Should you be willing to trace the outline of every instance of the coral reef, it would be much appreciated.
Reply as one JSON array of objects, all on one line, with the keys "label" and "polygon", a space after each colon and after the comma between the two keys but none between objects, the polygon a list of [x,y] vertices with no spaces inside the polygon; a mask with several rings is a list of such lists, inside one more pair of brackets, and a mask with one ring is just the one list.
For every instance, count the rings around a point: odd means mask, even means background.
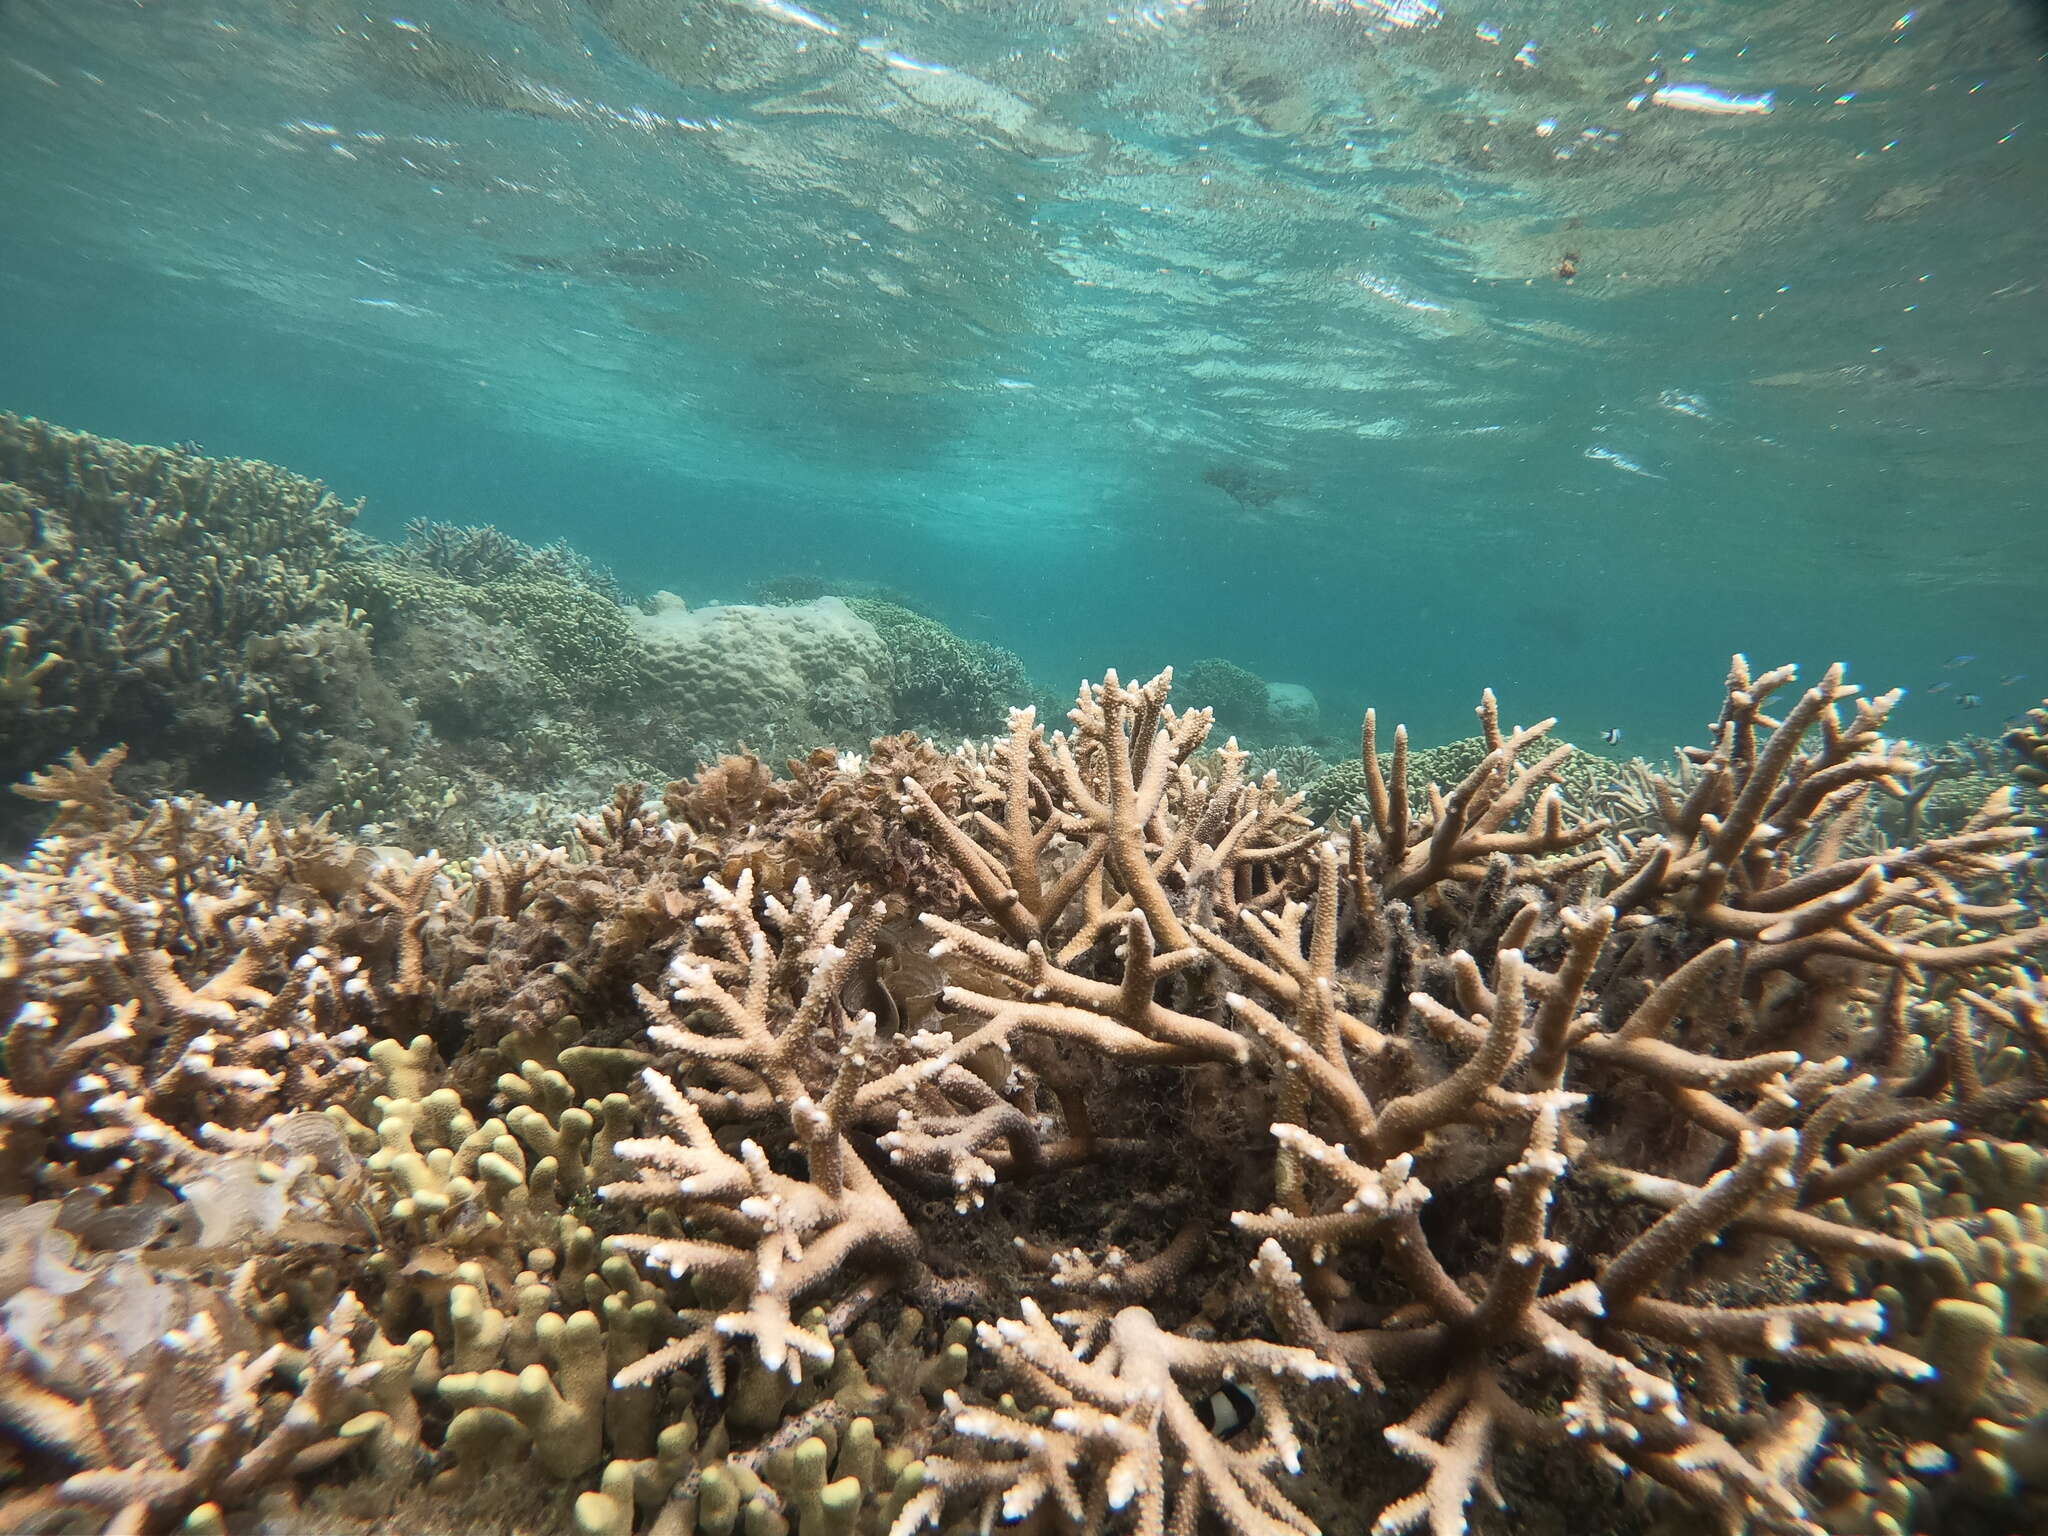
[{"label": "coral reef", "polygon": [[1176,671],[1184,698],[1198,699],[1212,711],[1218,728],[1245,741],[1261,739],[1268,726],[1268,686],[1265,680],[1239,664],[1220,658],[1201,658]]},{"label": "coral reef", "polygon": [[653,613],[635,617],[634,635],[647,654],[649,671],[700,741],[733,742],[749,739],[763,749],[798,749],[822,742],[867,740],[888,727],[891,717],[891,657],[879,633],[847,603],[832,596],[793,606],[727,605],[690,610],[678,599],[664,595]]},{"label": "coral reef", "polygon": [[253,793],[275,773],[308,770],[340,735],[392,742],[407,728],[402,709],[371,671],[361,619],[334,580],[356,511],[313,483],[270,465],[131,445],[62,430],[37,420],[0,413],[0,733],[0,777],[10,781],[66,750],[131,745],[130,779],[154,789],[204,788],[218,794]]},{"label": "coral reef", "polygon": [[[0,424],[0,776],[10,781],[74,747],[94,754],[122,745],[124,788],[257,799],[284,818],[329,816],[363,840],[471,854],[493,841],[568,838],[574,813],[600,801],[616,782],[706,766],[738,747],[800,758],[821,747],[857,751],[885,731],[984,735],[1035,691],[1014,655],[956,635],[893,600],[824,598],[783,608],[630,609],[614,576],[566,544],[529,545],[496,528],[417,520],[395,544],[352,531],[358,508],[275,466],[119,443],[8,416]],[[30,824],[16,811],[0,815],[0,844],[18,846]]]},{"label": "coral reef", "polygon": [[983,737],[999,727],[1006,708],[1027,702],[1034,691],[1020,659],[1005,649],[958,635],[900,603],[877,597],[850,597],[847,606],[873,626],[888,649],[897,725],[933,736],[960,733]]},{"label": "coral reef", "polygon": [[1951,832],[1894,844],[1874,816],[1918,766],[1881,734],[1895,695],[1866,700],[1833,668],[1806,690],[1736,659],[1711,743],[1615,792],[1646,797],[1619,827],[1561,788],[1573,753],[1481,702],[1479,752],[1456,777],[1416,782],[1404,733],[1383,762],[1367,714],[1356,816],[1331,829],[1157,679],[1084,685],[1061,732],[1016,709],[1002,737],[946,753],[911,735],[769,768],[732,755],[650,797],[628,784],[564,846],[509,845],[451,864],[195,798],[125,799],[116,755],[70,758],[25,786],[52,822],[28,858],[0,874],[0,1431],[0,1524],[38,1529],[428,1528],[518,1489],[529,1521],[595,1536],[903,1536],[1008,1522],[1087,1532],[1503,1531],[1500,1509],[1617,1533],[1684,1519],[1727,1533],[2013,1529],[2038,1507],[2044,1231],[2037,1126],[2048,1095],[2048,999],[2030,957],[2048,935],[2009,894],[2031,840],[2002,791]]}]

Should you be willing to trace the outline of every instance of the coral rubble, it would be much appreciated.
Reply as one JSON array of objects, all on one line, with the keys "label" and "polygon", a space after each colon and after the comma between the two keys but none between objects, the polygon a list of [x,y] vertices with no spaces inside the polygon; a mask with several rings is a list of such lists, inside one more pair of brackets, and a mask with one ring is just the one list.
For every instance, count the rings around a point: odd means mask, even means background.
[{"label": "coral rubble", "polygon": [[[2010,1529],[2039,1511],[2043,1233],[2038,1124],[2048,1092],[2048,1000],[2031,957],[2048,933],[2010,893],[2031,839],[2004,791],[1924,840],[1890,842],[1875,812],[1917,769],[1882,733],[1895,697],[1863,698],[1834,667],[1809,688],[1735,660],[1713,737],[1669,774],[1571,781],[1571,750],[1481,704],[1478,743],[1453,776],[1415,780],[1404,732],[1384,761],[1368,715],[1352,816],[1325,824],[1159,678],[1083,685],[1062,731],[1019,708],[1001,737],[946,753],[911,735],[768,767],[731,755],[651,796],[629,784],[561,846],[508,845],[453,864],[199,799],[125,800],[111,758],[74,756],[27,786],[53,820],[28,858],[0,875],[0,1431],[0,1525],[57,1531],[426,1524],[512,1480],[584,1536],[893,1536],[983,1528],[1255,1536],[1504,1530],[1502,1507],[1621,1533],[1684,1517],[1726,1533]],[[446,535],[435,559],[487,563],[505,552]]]}]

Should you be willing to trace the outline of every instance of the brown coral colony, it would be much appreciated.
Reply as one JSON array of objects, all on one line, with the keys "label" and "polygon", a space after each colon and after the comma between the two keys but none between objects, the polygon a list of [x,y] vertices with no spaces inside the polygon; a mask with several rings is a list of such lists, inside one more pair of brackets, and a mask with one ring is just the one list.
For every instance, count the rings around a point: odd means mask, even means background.
[{"label": "brown coral colony", "polygon": [[[2040,1221],[1980,1222],[1943,1202],[2002,1177],[2034,1216],[2048,1180],[2003,1147],[2048,1096],[2048,997],[2030,957],[2048,938],[2010,893],[2032,839],[2003,791],[1956,831],[1893,846],[1876,819],[1916,766],[1882,735],[1896,695],[1864,698],[1835,666],[1808,687],[1735,659],[1710,741],[1612,800],[1558,784],[1571,749],[1480,704],[1483,757],[1455,784],[1411,784],[1407,735],[1364,719],[1361,813],[1323,825],[1159,677],[1084,684],[1061,730],[1020,708],[1002,738],[945,753],[913,735],[770,769],[730,757],[650,798],[628,785],[565,846],[502,847],[450,864],[196,798],[124,799],[109,757],[73,756],[28,783],[51,825],[0,886],[0,1430],[0,1529],[355,1529],[376,1510],[477,1509],[499,1468],[562,1501],[577,1531],[897,1536],[1015,1523],[1034,1532],[1462,1533],[1536,1498],[1620,1532],[1686,1514],[1721,1533],[1908,1530],[1892,1489],[1940,1456],[1990,1459],[1970,1497],[2005,1511],[2027,1494],[2010,1350]],[[1933,1380],[1919,1408],[1886,1408],[1894,1384]]]}]

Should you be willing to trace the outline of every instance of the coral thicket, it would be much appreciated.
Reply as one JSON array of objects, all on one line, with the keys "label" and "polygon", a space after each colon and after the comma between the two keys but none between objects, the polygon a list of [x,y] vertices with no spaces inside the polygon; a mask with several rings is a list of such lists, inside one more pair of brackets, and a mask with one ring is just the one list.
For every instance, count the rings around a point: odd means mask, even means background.
[{"label": "coral thicket", "polygon": [[733,753],[654,794],[627,784],[559,844],[504,844],[455,863],[199,797],[128,798],[114,756],[72,756],[26,786],[49,827],[0,884],[0,1431],[0,1527],[131,1530],[472,1525],[510,1491],[557,1530],[903,1536],[1013,1524],[1086,1533],[1496,1532],[1540,1518],[1605,1531],[2008,1531],[2040,1518],[2041,1104],[2048,1096],[2048,1003],[2033,957],[2048,933],[2011,894],[2032,840],[2003,791],[1950,830],[1894,843],[1874,814],[1917,767],[1883,732],[1896,695],[1864,698],[1835,667],[1808,686],[1735,660],[1712,737],[1669,772],[1562,791],[1572,752],[1482,700],[1477,754],[1455,777],[1412,783],[1405,732],[1384,762],[1367,716],[1356,814],[1323,822],[1159,678],[1084,684],[1061,729],[1020,708],[999,736],[945,751],[907,734],[770,767]]},{"label": "coral thicket", "polygon": [[331,573],[341,561],[357,506],[342,503],[318,484],[267,464],[123,444],[0,413],[0,747],[0,777],[11,781],[69,749],[132,745],[131,776],[154,786],[254,790],[270,772],[308,769],[341,732],[384,731],[393,712],[369,666],[368,637]]}]

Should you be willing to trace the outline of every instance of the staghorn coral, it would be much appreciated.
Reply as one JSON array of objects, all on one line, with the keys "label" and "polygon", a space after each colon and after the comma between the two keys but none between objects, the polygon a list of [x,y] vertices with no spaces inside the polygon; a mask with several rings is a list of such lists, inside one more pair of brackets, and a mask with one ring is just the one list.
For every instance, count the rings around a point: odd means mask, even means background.
[{"label": "staghorn coral", "polygon": [[[301,1350],[295,1391],[269,1389],[286,1351],[280,1343],[258,1350],[244,1337],[248,1323],[217,1295],[149,1281],[131,1269],[123,1286],[109,1271],[63,1301],[10,1311],[10,1327],[0,1338],[0,1419],[49,1455],[78,1469],[0,1501],[0,1523],[11,1529],[49,1528],[67,1511],[91,1512],[113,1530],[140,1530],[182,1519],[190,1529],[218,1528],[222,1510],[277,1491],[347,1452],[347,1443],[334,1434],[341,1398],[376,1373],[377,1365],[358,1361],[351,1339],[362,1319],[352,1295],[342,1297]],[[173,1295],[138,1297],[137,1286]],[[21,1319],[32,1314],[38,1326],[24,1330]]]},{"label": "staghorn coral", "polygon": [[31,796],[58,805],[57,823],[20,866],[0,866],[0,1004],[7,1016],[1,1040],[9,1092],[41,1106],[12,1116],[13,1136],[81,1138],[92,1124],[92,1104],[112,1088],[189,1137],[207,1122],[248,1129],[277,1113],[352,1101],[369,1066],[360,1053],[374,1034],[419,1026],[431,1011],[422,937],[436,893],[437,861],[383,857],[331,835],[323,825],[280,827],[249,806],[176,799],[141,808],[116,796],[110,782],[118,752],[88,764],[78,758],[30,783]]},{"label": "staghorn coral", "polygon": [[[1654,773],[1644,764],[1638,771],[1575,746],[1571,756],[1558,765],[1556,780],[1570,802],[1590,816],[1628,826],[1634,819],[1630,812],[1650,809],[1643,786]],[[1457,784],[1490,750],[1483,736],[1461,738],[1430,749],[1410,750],[1405,763],[1410,800],[1424,800],[1428,786]],[[1366,809],[1366,775],[1360,760],[1354,757],[1317,771],[1305,786],[1305,810],[1318,820],[1361,813]],[[1392,753],[1379,753],[1378,769],[1383,776],[1392,773]]]},{"label": "staghorn coral", "polygon": [[[470,888],[449,911],[450,1005],[468,1018],[475,1043],[489,1046],[508,1033],[530,1044],[567,1020],[634,1018],[634,986],[651,986],[703,907],[706,876],[733,883],[750,873],[757,890],[782,897],[809,871],[835,888],[954,914],[962,910],[966,893],[951,868],[897,811],[900,780],[914,777],[937,802],[954,808],[964,803],[965,759],[939,753],[915,737],[880,738],[866,758],[822,752],[790,764],[790,777],[778,779],[757,757],[732,755],[666,787],[658,806],[647,801],[643,785],[625,786],[599,814],[578,818],[571,846],[522,854],[490,853],[477,862]],[[920,960],[897,920],[881,936],[883,969],[916,969]],[[849,983],[869,996],[865,1005],[887,1014],[898,1004],[875,991],[878,978],[870,966]]]},{"label": "staghorn coral", "polygon": [[[961,1207],[979,1207],[996,1185],[1096,1152],[1086,1101],[1040,1073],[1039,1040],[1118,1064],[1246,1068],[1256,1039],[1275,1064],[1271,1209],[1239,1211],[1234,1225],[1260,1247],[1257,1280],[1282,1331],[1336,1374],[1379,1385],[1400,1365],[1441,1382],[1387,1438],[1433,1470],[1424,1490],[1389,1507],[1380,1528],[1462,1529],[1498,1442],[1571,1443],[1665,1483],[1733,1528],[1812,1529],[1798,1484],[1825,1421],[1810,1399],[1789,1396],[1761,1433],[1733,1440],[1714,1423],[1763,1390],[1743,1360],[1912,1378],[1927,1367],[1876,1339],[1882,1310],[1791,1291],[1742,1305],[1697,1294],[1709,1241],[1802,1247],[1836,1275],[1913,1247],[1839,1219],[1834,1204],[1947,1134],[1963,1088],[1865,1072],[1748,1037],[1807,1038],[1848,988],[1833,960],[1953,967],[2019,953],[2031,931],[1950,945],[1930,942],[2000,908],[1961,900],[1954,885],[1997,879],[2019,834],[1990,823],[1890,862],[1908,872],[1893,883],[1840,851],[1833,829],[1894,766],[1874,735],[1886,701],[1834,713],[1853,693],[1833,672],[1781,724],[1757,707],[1785,674],[1754,682],[1738,663],[1717,745],[1654,845],[1592,851],[1605,826],[1567,820],[1555,791],[1533,800],[1562,753],[1522,760],[1548,728],[1503,733],[1487,700],[1483,760],[1423,814],[1369,772],[1373,833],[1356,826],[1348,858],[1306,826],[1278,791],[1245,785],[1234,746],[1213,785],[1186,768],[1209,720],[1166,708],[1166,680],[1083,690],[1072,735],[1047,739],[1021,711],[1006,744],[971,760],[980,811],[949,817],[914,780],[903,789],[981,907],[981,922],[924,915],[937,958],[970,960],[984,979],[940,994],[959,1022],[901,1044],[817,1002],[866,946],[807,937],[851,918],[769,905],[780,944],[752,925],[745,893],[714,886],[727,980],[692,958],[672,970],[677,1005],[709,1007],[722,1024],[709,1036],[647,997],[656,1043],[682,1054],[685,1094],[648,1077],[681,1138],[634,1151],[667,1171],[618,1192],[639,1202],[666,1194],[740,1243],[622,1240],[649,1263],[714,1277],[770,1312],[724,1311],[672,1346],[678,1359],[708,1356],[721,1336],[755,1336],[764,1365],[788,1369],[806,1345],[789,1320],[791,1300],[860,1279],[927,1285],[892,1202],[839,1192],[850,1126],[918,1081],[988,1055],[998,1096],[972,1115],[935,1105],[905,1114],[877,1150],[935,1160]],[[1026,1460],[1004,1472],[941,1456],[924,1514],[1020,1477],[1019,1512],[1068,1479],[1061,1503],[1089,1525],[1148,1486],[1119,1459],[1065,1439],[1050,1470],[1043,1437],[1011,1436]],[[1379,1250],[1410,1295],[1381,1325],[1339,1327],[1324,1310],[1374,1309],[1344,1276],[1344,1252]],[[1428,1233],[1420,1210],[1459,1180],[1506,1166],[1497,1235],[1462,1201],[1450,1230]],[[1212,961],[1260,993],[1222,998],[1235,1030],[1161,997],[1199,1004]],[[1058,1104],[1063,1139],[1009,1135],[1001,1158],[987,1138],[1024,1107]],[[1169,1459],[1139,1518],[1227,1495],[1179,1480]],[[1347,881],[1362,953],[1376,956],[1364,974],[1340,972],[1338,932]],[[779,1128],[734,1156],[712,1138],[712,1113]],[[1673,1350],[1697,1354],[1707,1383],[1690,1406],[1664,1362]],[[1566,1232],[1552,1228],[1558,1185],[1569,1178],[1581,1209]],[[1751,1023],[1742,972],[1779,977]],[[963,1405],[955,1433],[1007,1435]],[[1670,1172],[1631,1167],[1640,1147],[1662,1148]],[[819,956],[807,984],[775,952]],[[1493,1258],[1463,1281],[1444,1254]],[[1123,950],[1107,978],[1090,974],[1111,939]],[[1659,946],[1660,910],[1692,943]],[[1039,1349],[1025,1375],[1047,1391],[1049,1353]],[[778,1150],[796,1155],[815,1183],[776,1169]],[[1595,1093],[1618,1075],[1649,1093]],[[1071,1483],[1092,1466],[1108,1493]],[[1084,1252],[1063,1267],[1105,1275]],[[1603,970],[1612,1002],[1587,990]]]},{"label": "staghorn coral", "polygon": [[[1481,901],[1434,910],[1441,885],[1459,878],[1511,897],[1512,858],[1566,852],[1604,829],[1566,823],[1554,797],[1538,803],[1519,832],[1509,820],[1555,763],[1516,764],[1546,728],[1502,734],[1489,701],[1481,710],[1489,753],[1448,797],[1434,791],[1427,821],[1411,820],[1399,740],[1391,792],[1365,744],[1373,836],[1355,824],[1349,863],[1357,902],[1388,952],[1376,1006],[1339,1011],[1356,984],[1337,971],[1340,856],[1322,852],[1315,904],[1244,912],[1252,949],[1205,925],[1177,930],[1181,912],[1144,885],[1170,857],[1101,861],[1133,877],[1127,900],[1179,950],[1188,936],[1291,1013],[1233,993],[1229,1003],[1288,1070],[1277,1107],[1274,1207],[1235,1218],[1262,1246],[1259,1272],[1284,1333],[1377,1385],[1383,1364],[1438,1361],[1447,1378],[1387,1438],[1431,1469],[1425,1489],[1385,1510],[1379,1529],[1464,1529],[1466,1504],[1486,1487],[1495,1440],[1579,1444],[1667,1483],[1735,1527],[1811,1529],[1795,1484],[1823,1423],[1816,1408],[1793,1399],[1776,1426],[1742,1448],[1681,1408],[1679,1383],[1650,1368],[1669,1347],[1691,1348],[1715,1366],[1707,1409],[1740,1401],[1736,1361],[1751,1354],[1911,1377],[1926,1367],[1872,1341],[1883,1315],[1869,1303],[1715,1307],[1655,1295],[1704,1241],[1747,1228],[1829,1255],[1898,1256],[1904,1247],[1821,1215],[1828,1202],[1870,1181],[1949,1130],[1942,1120],[1916,1120],[1874,1147],[1827,1148],[1856,1129],[1877,1081],[1787,1051],[1728,1058],[1685,1049],[1664,1034],[1743,958],[1708,935],[1623,1017],[1583,1012],[1585,982],[1603,965],[1621,906],[1556,908],[1526,887],[1487,949],[1458,949],[1437,962],[1459,1007],[1396,986],[1419,979],[1417,931],[1485,916]],[[1787,972],[1811,967],[1819,921],[1776,915],[1764,925],[1744,909],[1801,892],[1836,918],[1856,909],[1964,908],[1941,875],[1995,875],[2016,834],[1986,826],[1938,848],[1911,892],[1884,887],[1865,864],[1823,858],[1815,879],[1769,843],[1806,836],[1822,810],[1848,815],[1866,784],[1891,772],[1874,734],[1885,700],[1841,722],[1832,711],[1850,692],[1832,672],[1758,748],[1759,699],[1787,677],[1754,683],[1739,662],[1703,784],[1656,842],[1608,871],[1622,901],[1682,904],[1689,920],[1765,941],[1752,963]],[[1695,1125],[1707,1170],[1715,1141],[1730,1162],[1696,1185],[1619,1168],[1598,1142],[1564,1127],[1591,1096],[1564,1089],[1576,1061],[1595,1074],[1633,1073]],[[1527,1124],[1503,1149],[1502,1208],[1492,1278],[1455,1279],[1419,1214],[1444,1188],[1417,1156],[1452,1156],[1450,1132]],[[988,872],[975,888],[1016,945],[984,945],[983,955],[1031,981],[1033,999],[1074,987],[1047,959],[1024,891],[1035,886],[1028,812],[1003,828],[1004,864],[963,846],[959,856]],[[1123,734],[1120,716],[1157,717],[1164,689],[1121,690],[1113,677],[1074,717],[1100,753],[1110,794],[1151,822],[1165,776],[1139,773],[1149,729]],[[1336,1252],[1362,1241],[1377,1247],[1410,1296],[1381,1328],[1337,1329],[1316,1305],[1281,1242],[1293,1242],[1326,1288]],[[1564,1243],[1552,1225],[1556,1187],[1580,1161],[1607,1190],[1666,1212],[1624,1244],[1597,1226]],[[1520,1354],[1574,1384],[1561,1419],[1515,1399],[1505,1360]],[[1457,1069],[1390,1097],[1378,1074],[1413,1079],[1418,1026],[1470,1052]],[[1071,1002],[955,999],[999,1018],[1049,1018],[1080,1034]],[[1897,941],[1858,923],[1841,949],[1899,964]],[[1127,983],[1115,1022],[1159,1036],[1164,1023]],[[1963,964],[1987,952],[1970,943],[1913,949],[1920,963]],[[1522,946],[1562,948],[1558,971],[1528,972]],[[1794,761],[1810,727],[1826,717],[1825,746]],[[1020,726],[1011,772],[1023,779],[1029,726]],[[1988,942],[2007,957],[2036,934]],[[1545,1290],[1550,1268],[1587,1277]],[[1170,817],[1155,834],[1170,854],[1178,837]],[[1797,1130],[1785,1121],[1803,1102],[1815,1105]],[[1324,1115],[1343,1144],[1307,1128]],[[1132,924],[1126,975],[1142,953]]]},{"label": "staghorn coral", "polygon": [[[458,864],[362,859],[319,829],[266,828],[241,808],[121,803],[107,762],[74,761],[37,783],[57,825],[10,882],[0,1006],[90,1032],[133,1009],[135,1041],[4,1090],[6,1174],[31,1203],[0,1214],[0,1239],[46,1273],[147,1261],[176,1269],[236,1353],[292,1364],[348,1295],[350,1366],[303,1449],[378,1471],[317,1492],[323,1525],[472,1506],[498,1486],[556,1490],[563,1519],[592,1536],[949,1531],[997,1516],[1086,1531],[1494,1530],[1496,1497],[1629,1531],[1684,1509],[1722,1530],[1885,1529],[1925,1434],[2024,1480],[2024,1351],[1984,1341],[1994,1285],[2003,1339],[2032,1326],[2032,1166],[1948,1139],[2024,1135],[2048,1089],[2033,951],[2044,936],[2007,897],[2028,836],[1996,800],[1949,835],[1891,847],[1869,812],[1912,768],[1837,668],[1777,711],[1792,678],[1736,662],[1712,743],[1641,789],[1627,827],[1567,806],[1568,751],[1480,706],[1479,755],[1447,786],[1413,783],[1403,739],[1384,764],[1366,735],[1360,815],[1335,838],[1158,679],[1084,686],[1061,733],[1020,709],[999,740],[944,755],[911,738],[788,766],[729,757],[650,800],[630,785],[561,848],[502,848]],[[159,1055],[198,1006],[229,1042],[270,1018],[324,1069]],[[211,1520],[250,1502],[187,1479],[148,1521]],[[2016,1210],[1978,1232],[1942,1205],[1970,1181]],[[18,1498],[62,1486],[40,1450]],[[1915,1428],[1914,1403],[1976,1418]]]},{"label": "staghorn coral", "polygon": [[[905,1512],[912,1522],[933,1518],[949,1499],[978,1495],[985,1526],[996,1516],[1015,1522],[1052,1508],[1081,1529],[1100,1529],[1107,1509],[1134,1506],[1135,1529],[1148,1535],[1197,1529],[1205,1510],[1213,1509],[1231,1529],[1249,1532],[1313,1532],[1315,1527],[1291,1507],[1268,1473],[1274,1468],[1299,1473],[1300,1453],[1280,1383],[1333,1379],[1342,1369],[1309,1350],[1250,1341],[1226,1344],[1167,1333],[1144,1307],[1126,1307],[1110,1317],[1084,1312],[1062,1314],[1060,1322],[1080,1337],[1071,1344],[1028,1297],[1019,1318],[981,1327],[983,1344],[1060,1404],[1049,1427],[1011,1411],[967,1408],[956,1396],[948,1401],[954,1429],[960,1436],[1018,1454],[935,1462],[932,1484]],[[1230,1444],[1202,1419],[1188,1393],[1229,1381],[1241,1391],[1248,1380],[1257,1400],[1261,1433],[1254,1444]],[[1180,1476],[1167,1478],[1169,1447]]]}]

